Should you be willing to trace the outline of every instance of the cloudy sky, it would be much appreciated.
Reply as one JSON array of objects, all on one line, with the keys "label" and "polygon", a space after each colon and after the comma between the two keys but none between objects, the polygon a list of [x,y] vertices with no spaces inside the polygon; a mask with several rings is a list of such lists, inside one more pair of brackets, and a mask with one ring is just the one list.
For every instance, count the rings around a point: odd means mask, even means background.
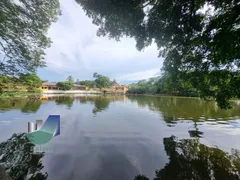
[{"label": "cloudy sky", "polygon": [[81,7],[73,0],[60,0],[62,13],[57,22],[52,25],[49,31],[49,36],[53,42],[50,48],[46,52],[47,54],[45,58],[47,63],[47,67],[43,69],[39,69],[38,74],[42,79],[52,81],[59,81],[64,80],[70,75],[79,80],[92,79],[93,73],[96,72],[108,76],[112,79],[116,79],[121,84],[134,82],[143,79],[154,77],[160,74],[160,69],[162,66],[162,59],[157,58],[158,53],[156,45],[153,45],[140,52],[136,50],[134,39],[124,38],[119,42],[114,41],[116,40],[96,36],[97,26],[93,25],[91,19],[86,16]]}]

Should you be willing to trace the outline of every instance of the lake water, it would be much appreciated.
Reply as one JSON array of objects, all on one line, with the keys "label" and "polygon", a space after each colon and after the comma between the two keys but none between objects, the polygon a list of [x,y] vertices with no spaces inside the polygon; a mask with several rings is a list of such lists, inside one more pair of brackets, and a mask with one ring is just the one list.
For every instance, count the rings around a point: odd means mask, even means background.
[{"label": "lake water", "polygon": [[[49,96],[36,101],[24,98],[10,99],[0,99],[0,141],[6,148],[6,141],[15,133],[28,132],[28,122],[34,122],[38,120],[46,120],[49,115],[61,115],[60,135],[55,137],[48,143],[34,148],[46,153],[35,159],[36,163],[30,162],[23,166],[30,168],[38,163],[42,173],[48,173],[41,179],[66,180],[133,180],[136,175],[143,174],[150,179],[156,178],[155,169],[159,179],[239,179],[240,169],[240,108],[239,101],[233,102],[231,110],[220,110],[214,101],[203,101],[196,98],[166,97],[124,96],[77,96],[73,97],[65,96]],[[11,159],[21,153],[16,140],[10,147],[11,151]],[[23,162],[15,159],[15,178]],[[0,145],[0,163],[1,161],[1,143]],[[5,148],[5,154],[10,151]],[[36,171],[35,166],[31,171]]]}]

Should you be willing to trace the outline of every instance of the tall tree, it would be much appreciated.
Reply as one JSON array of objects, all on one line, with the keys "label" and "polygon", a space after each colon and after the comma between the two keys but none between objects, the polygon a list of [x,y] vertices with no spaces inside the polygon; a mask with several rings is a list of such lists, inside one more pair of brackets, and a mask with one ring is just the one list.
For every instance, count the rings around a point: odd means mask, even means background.
[{"label": "tall tree", "polygon": [[240,67],[240,5],[239,0],[222,0],[220,1],[212,0],[126,0],[122,1],[108,0],[76,0],[83,8],[88,16],[93,19],[93,23],[99,26],[98,35],[107,36],[118,40],[124,35],[135,38],[137,49],[141,50],[155,41],[159,50],[159,56],[165,58],[164,65],[164,70],[171,74],[172,79],[185,78],[195,87],[199,89],[202,96],[210,96],[215,98],[220,106],[224,108],[229,107],[229,99],[233,97],[240,97],[240,75],[239,71]]},{"label": "tall tree", "polygon": [[107,77],[102,75],[95,72],[93,75],[94,79],[95,77],[96,86],[99,88],[105,88],[110,87],[111,83],[110,79]]},{"label": "tall tree", "polygon": [[37,88],[41,86],[42,82],[42,81],[39,76],[38,76],[35,74],[21,74],[19,78],[20,82],[30,87]]},{"label": "tall tree", "polygon": [[44,50],[49,47],[51,42],[47,36],[47,31],[51,24],[51,23],[56,21],[57,17],[60,13],[60,7],[59,0],[50,0],[52,1],[44,0],[14,0],[1,0],[0,3],[0,74],[11,75],[18,75],[22,73],[33,73],[39,67],[43,67],[45,64],[43,60],[45,54]]},{"label": "tall tree", "polygon": [[66,80],[72,83],[74,82],[74,81],[72,76],[68,76]]},{"label": "tall tree", "polygon": [[116,80],[114,79],[115,80],[111,81],[111,86],[116,85],[118,84]]},{"label": "tall tree", "polygon": [[89,87],[90,88],[94,88],[96,86],[96,82],[93,80],[82,80],[84,81],[80,81],[76,83],[82,85]]},{"label": "tall tree", "polygon": [[60,90],[69,90],[73,87],[73,83],[69,81],[64,81],[66,82],[57,82],[56,87]]}]

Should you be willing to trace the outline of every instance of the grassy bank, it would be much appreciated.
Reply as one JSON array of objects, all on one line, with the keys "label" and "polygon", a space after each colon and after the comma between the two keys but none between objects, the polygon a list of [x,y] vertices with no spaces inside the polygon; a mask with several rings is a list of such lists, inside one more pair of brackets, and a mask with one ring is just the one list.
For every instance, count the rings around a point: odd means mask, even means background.
[{"label": "grassy bank", "polygon": [[0,98],[11,97],[17,97],[28,96],[32,96],[30,95],[35,96],[41,95],[41,92],[4,92],[0,94]]}]

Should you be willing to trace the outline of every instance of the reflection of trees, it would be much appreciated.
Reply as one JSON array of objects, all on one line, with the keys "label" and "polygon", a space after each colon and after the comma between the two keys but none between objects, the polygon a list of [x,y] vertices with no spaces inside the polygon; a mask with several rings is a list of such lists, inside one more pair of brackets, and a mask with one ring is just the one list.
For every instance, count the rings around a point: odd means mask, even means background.
[{"label": "reflection of trees", "polygon": [[21,109],[26,104],[27,100],[28,99],[18,98],[0,98],[0,110],[3,111],[8,111],[12,109]]},{"label": "reflection of trees", "polygon": [[73,97],[65,96],[60,96],[59,98],[55,100],[56,104],[59,105],[64,104],[68,106],[69,108],[72,107],[72,106],[74,99]]},{"label": "reflection of trees", "polygon": [[[221,150],[217,148],[211,148],[199,143],[199,139],[186,139],[177,141],[176,137],[173,136],[169,138],[164,138],[165,151],[169,157],[169,163],[167,163],[163,169],[156,171],[156,176],[155,180],[180,180],[184,179],[189,180],[209,180],[214,179],[219,180],[223,179],[224,180],[240,180],[240,151],[236,150],[232,150],[231,154],[226,153]],[[140,175],[134,179],[139,180],[144,180]]]},{"label": "reflection of trees", "polygon": [[81,104],[85,104],[89,102],[89,103],[94,104],[94,108],[92,112],[95,114],[99,112],[101,112],[107,109],[111,101],[113,101],[116,99],[112,98],[115,96],[84,96],[80,97],[75,97],[75,100],[80,102]]},{"label": "reflection of trees", "polygon": [[34,150],[34,144],[30,143],[28,139],[27,138],[25,133],[21,133],[23,134],[14,134],[11,138],[6,141],[1,143],[0,146],[0,164],[3,163],[5,167],[6,171],[6,173],[8,173],[12,179],[27,179],[25,178],[32,179],[43,180],[47,179],[47,173],[43,174],[40,170],[44,167],[43,166],[41,162],[41,159],[44,155],[44,153],[35,153]]},{"label": "reflection of trees", "polygon": [[41,105],[41,101],[39,100],[27,100],[26,103],[21,109],[22,112],[37,112]]},{"label": "reflection of trees", "polygon": [[84,96],[74,97],[74,100],[81,103],[81,104],[85,104],[89,102],[89,103],[94,104],[94,108],[92,112],[95,114],[99,112],[101,112],[107,109],[111,101],[112,102],[119,101],[123,101],[127,98],[124,96],[105,95],[103,96],[86,96],[88,95]]},{"label": "reflection of trees", "polygon": [[3,111],[8,111],[12,109],[21,109],[22,112],[37,112],[41,105],[41,101],[39,100],[31,100],[23,98],[0,98],[0,110]]},{"label": "reflection of trees", "polygon": [[197,124],[198,123],[194,122],[194,128],[196,129],[190,130],[188,131],[191,138],[192,137],[199,138],[203,136],[204,133],[200,131],[199,130],[197,126]]},{"label": "reflection of trees", "polygon": [[239,116],[240,114],[240,106],[235,105],[237,104],[232,104],[232,109],[227,110],[223,110],[217,107],[217,106],[214,101],[205,101],[195,98],[191,98],[169,97],[150,97],[140,96],[142,97],[136,96],[128,96],[128,100],[129,99],[134,102],[137,102],[139,106],[143,107],[147,107],[151,110],[155,111],[159,111],[163,114],[165,121],[169,122],[177,118],[192,119],[196,121],[202,116],[206,119],[211,118],[226,117],[230,117]]},{"label": "reflection of trees", "polygon": [[94,102],[95,108],[94,106],[93,113],[96,114],[97,112],[101,112],[107,109],[110,103],[110,99],[107,98],[103,96],[98,96],[100,97],[96,97],[94,100]]}]

